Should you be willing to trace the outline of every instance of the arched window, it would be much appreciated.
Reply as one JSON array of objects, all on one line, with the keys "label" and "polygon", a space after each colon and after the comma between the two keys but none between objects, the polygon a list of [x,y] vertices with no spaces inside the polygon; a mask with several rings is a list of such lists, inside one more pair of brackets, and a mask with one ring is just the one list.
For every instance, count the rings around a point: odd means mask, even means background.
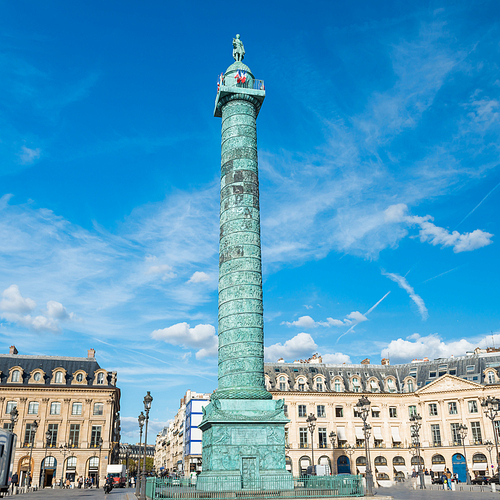
[{"label": "arched window", "polygon": [[397,456],[393,458],[393,465],[405,465],[405,461],[403,457],[401,456]]},{"label": "arched window", "polygon": [[356,458],[356,465],[366,465],[366,457],[364,456],[360,456]]},{"label": "arched window", "polygon": [[370,390],[372,393],[376,393],[380,391],[379,390],[378,384],[376,380],[371,380],[370,383]]},{"label": "arched window", "polygon": [[495,382],[495,376],[493,372],[491,371],[489,371],[488,374],[488,383],[490,384],[494,384]]},{"label": "arched window", "polygon": [[387,380],[387,386],[388,390],[390,393],[394,393],[397,392],[396,385],[394,379],[390,378],[388,379]]},{"label": "arched window", "polygon": [[481,453],[477,453],[473,455],[473,463],[486,463],[487,461],[487,459],[485,455]]},{"label": "arched window", "polygon": [[12,379],[11,377],[12,382],[17,383],[20,381],[20,371],[18,370],[14,370],[12,373]]},{"label": "arched window", "polygon": [[99,465],[99,458],[96,456],[89,458],[89,468],[92,469],[97,469]]},{"label": "arched window", "polygon": [[445,462],[445,460],[443,456],[439,454],[432,456],[432,464],[444,464]]},{"label": "arched window", "polygon": [[413,380],[411,379],[409,379],[407,383],[408,392],[414,392],[414,387]]},{"label": "arched window", "polygon": [[67,470],[72,470],[76,469],[77,460],[78,459],[74,456],[67,458],[67,467],[66,465]]},{"label": "arched window", "polygon": [[103,385],[104,383],[104,374],[103,372],[99,372],[97,376],[97,384],[99,385]]},{"label": "arched window", "polygon": [[321,378],[317,378],[316,381],[316,390],[319,392],[323,392],[323,379]]},{"label": "arched window", "polygon": [[59,371],[55,373],[55,383],[62,383],[63,381],[63,372]]},{"label": "arched window", "polygon": [[422,457],[413,456],[411,459],[411,465],[414,466],[418,466],[420,460],[420,464],[422,465],[423,468],[424,464],[424,461]]},{"label": "arched window", "polygon": [[35,382],[39,382],[41,379],[41,374],[40,372],[36,372],[33,377],[33,378]]},{"label": "arched window", "polygon": [[82,382],[83,380],[83,375],[82,373],[78,373],[76,377],[76,381],[78,382]]},{"label": "arched window", "polygon": [[334,383],[334,388],[335,392],[341,392],[341,383],[339,379],[336,379]]},{"label": "arched window", "polygon": [[352,380],[352,388],[353,392],[360,392],[360,390],[359,379],[355,377]]},{"label": "arched window", "polygon": [[280,391],[285,391],[286,389],[286,379],[283,375],[279,380],[279,387]]},{"label": "arched window", "polygon": [[300,378],[298,381],[298,390],[301,391],[305,391],[305,384],[304,379]]},{"label": "arched window", "polygon": [[52,468],[56,466],[56,461],[55,457],[51,456],[49,456],[44,459],[43,464],[45,464],[45,468]]},{"label": "arched window", "polygon": [[375,466],[379,465],[380,466],[387,466],[387,460],[385,457],[381,456],[376,456],[374,462]]}]

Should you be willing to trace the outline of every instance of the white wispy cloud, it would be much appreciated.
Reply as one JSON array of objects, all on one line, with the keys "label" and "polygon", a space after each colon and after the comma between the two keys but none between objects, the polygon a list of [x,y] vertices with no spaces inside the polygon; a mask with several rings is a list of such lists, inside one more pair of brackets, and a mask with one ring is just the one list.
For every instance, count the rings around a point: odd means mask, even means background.
[{"label": "white wispy cloud", "polygon": [[188,323],[182,322],[163,329],[154,330],[151,335],[154,340],[160,340],[173,345],[179,345],[188,348],[199,349],[196,353],[196,358],[199,359],[216,356],[218,347],[218,338],[214,326],[207,324],[200,324],[191,329]]},{"label": "white wispy cloud", "polygon": [[388,273],[382,270],[382,274],[398,284],[399,287],[405,290],[408,294],[411,300],[415,303],[422,318],[425,321],[428,317],[428,311],[426,307],[423,299],[415,292],[413,288],[408,282],[405,277],[399,275],[395,273]]},{"label": "white wispy cloud", "polygon": [[46,331],[54,333],[59,333],[61,329],[59,321],[69,320],[74,318],[73,313],[68,313],[65,308],[61,303],[51,300],[47,302],[47,309],[44,314],[32,315],[36,307],[36,302],[32,299],[27,297],[23,297],[17,285],[13,284],[2,292],[2,298],[0,301],[0,317],[9,322],[18,325],[28,328],[37,332],[42,332]]},{"label": "white wispy cloud", "polygon": [[496,345],[500,345],[500,334],[495,334],[472,338],[463,338],[456,340],[451,340],[447,341],[437,334],[422,336],[418,334],[414,334],[405,339],[400,338],[390,341],[381,351],[382,356],[389,354],[391,361],[398,362],[407,362],[415,358],[420,359],[427,357],[431,359],[463,355],[467,352],[473,351],[477,347],[485,348],[492,345],[493,341]]},{"label": "white wispy cloud", "polygon": [[273,362],[280,358],[284,358],[286,360],[293,360],[299,358],[305,358],[310,357],[317,349],[317,345],[309,333],[300,333],[283,343],[278,343],[264,348],[264,352],[265,360],[268,361]]},{"label": "white wispy cloud", "polygon": [[333,326],[335,327],[352,325],[354,323],[358,324],[358,323],[369,320],[364,315],[358,311],[353,311],[346,316],[343,320],[336,319],[329,317],[324,321],[316,321],[310,316],[303,316],[292,322],[284,321],[280,324],[282,325],[298,327],[303,328],[315,328],[320,326],[327,327]]},{"label": "white wispy cloud", "polygon": [[210,281],[211,278],[208,274],[204,272],[196,271],[191,277],[188,281],[188,283],[201,283],[205,282]]},{"label": "white wispy cloud", "polygon": [[41,152],[40,148],[38,148],[32,149],[22,145],[20,154],[19,155],[20,162],[24,165],[28,165],[33,163],[36,160],[40,158]]}]

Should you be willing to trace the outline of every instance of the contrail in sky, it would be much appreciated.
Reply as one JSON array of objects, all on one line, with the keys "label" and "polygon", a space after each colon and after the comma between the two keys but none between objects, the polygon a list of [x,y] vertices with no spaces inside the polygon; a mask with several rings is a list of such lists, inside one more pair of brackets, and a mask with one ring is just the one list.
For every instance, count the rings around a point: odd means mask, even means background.
[{"label": "contrail in sky", "polygon": [[463,219],[459,222],[455,228],[455,229],[459,226],[476,210],[489,196],[496,188],[500,186],[500,183],[498,183],[495,187],[490,190],[487,194]]},{"label": "contrail in sky", "polygon": [[430,281],[435,279],[439,277],[449,273],[462,267],[464,266],[462,265],[441,273],[422,282],[419,284],[423,284]]},{"label": "contrail in sky", "polygon": [[[390,293],[390,291],[389,291],[374,305],[363,315],[366,316],[372,312]],[[337,338],[336,343],[344,336],[348,334],[358,323],[354,323],[347,331]]]}]

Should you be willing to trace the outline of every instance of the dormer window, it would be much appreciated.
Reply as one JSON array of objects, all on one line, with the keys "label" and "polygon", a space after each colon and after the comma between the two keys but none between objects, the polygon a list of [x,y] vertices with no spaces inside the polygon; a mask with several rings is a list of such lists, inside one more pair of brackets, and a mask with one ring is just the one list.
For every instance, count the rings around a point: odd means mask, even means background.
[{"label": "dormer window", "polygon": [[408,392],[414,392],[414,387],[413,380],[411,379],[409,379],[407,383]]},{"label": "dormer window", "polygon": [[380,391],[379,390],[377,382],[375,380],[371,380],[370,385],[370,389],[372,393],[376,393]]},{"label": "dormer window", "polygon": [[323,392],[323,379],[319,378],[316,383],[316,390],[319,392]]},{"label": "dormer window", "polygon": [[279,387],[280,391],[285,391],[286,389],[286,378],[282,376],[282,377],[279,378]]},{"label": "dormer window", "polygon": [[396,392],[396,388],[395,383],[393,379],[388,379],[387,382],[388,389],[390,393],[394,393]]},{"label": "dormer window", "polygon": [[341,384],[340,380],[336,379],[334,383],[334,388],[335,392],[341,392]]},{"label": "dormer window", "polygon": [[83,380],[83,375],[82,373],[78,373],[76,376],[76,381],[78,382],[82,382]]},{"label": "dormer window", "polygon": [[488,375],[488,379],[487,379],[489,384],[494,384],[495,382],[495,376],[493,372],[491,371],[489,371],[487,377]]},{"label": "dormer window", "polygon": [[18,383],[20,380],[20,371],[18,370],[14,370],[12,373],[12,377],[11,379],[13,383]]},{"label": "dormer window", "polygon": [[55,383],[62,383],[63,381],[63,373],[61,371],[57,371],[55,375]]},{"label": "dormer window", "polygon": [[355,377],[355,378],[352,379],[353,392],[360,392],[360,390],[359,379]]},{"label": "dormer window", "polygon": [[104,383],[104,373],[100,372],[97,376],[97,384],[99,385],[103,385]]},{"label": "dormer window", "polygon": [[305,386],[304,381],[303,379],[299,379],[298,384],[298,390],[302,392],[305,391]]},{"label": "dormer window", "polygon": [[40,372],[36,372],[33,377],[33,378],[35,382],[39,382],[41,379],[41,374]]}]

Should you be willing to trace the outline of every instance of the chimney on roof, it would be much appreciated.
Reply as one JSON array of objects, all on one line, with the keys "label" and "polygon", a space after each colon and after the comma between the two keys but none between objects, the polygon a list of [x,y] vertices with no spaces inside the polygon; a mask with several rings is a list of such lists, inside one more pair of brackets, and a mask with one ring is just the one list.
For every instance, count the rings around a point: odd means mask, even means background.
[{"label": "chimney on roof", "polygon": [[88,349],[88,359],[94,359],[95,357],[95,349],[91,348],[92,349]]},{"label": "chimney on roof", "polygon": [[381,365],[390,365],[390,361],[389,358],[383,358],[381,361]]},{"label": "chimney on roof", "polygon": [[369,365],[370,364],[370,360],[369,358],[365,358],[362,362],[361,360],[361,364],[365,365]]},{"label": "chimney on roof", "polygon": [[18,352],[17,348],[13,345],[11,347],[10,345],[9,354],[12,355],[17,355],[18,353]]}]

